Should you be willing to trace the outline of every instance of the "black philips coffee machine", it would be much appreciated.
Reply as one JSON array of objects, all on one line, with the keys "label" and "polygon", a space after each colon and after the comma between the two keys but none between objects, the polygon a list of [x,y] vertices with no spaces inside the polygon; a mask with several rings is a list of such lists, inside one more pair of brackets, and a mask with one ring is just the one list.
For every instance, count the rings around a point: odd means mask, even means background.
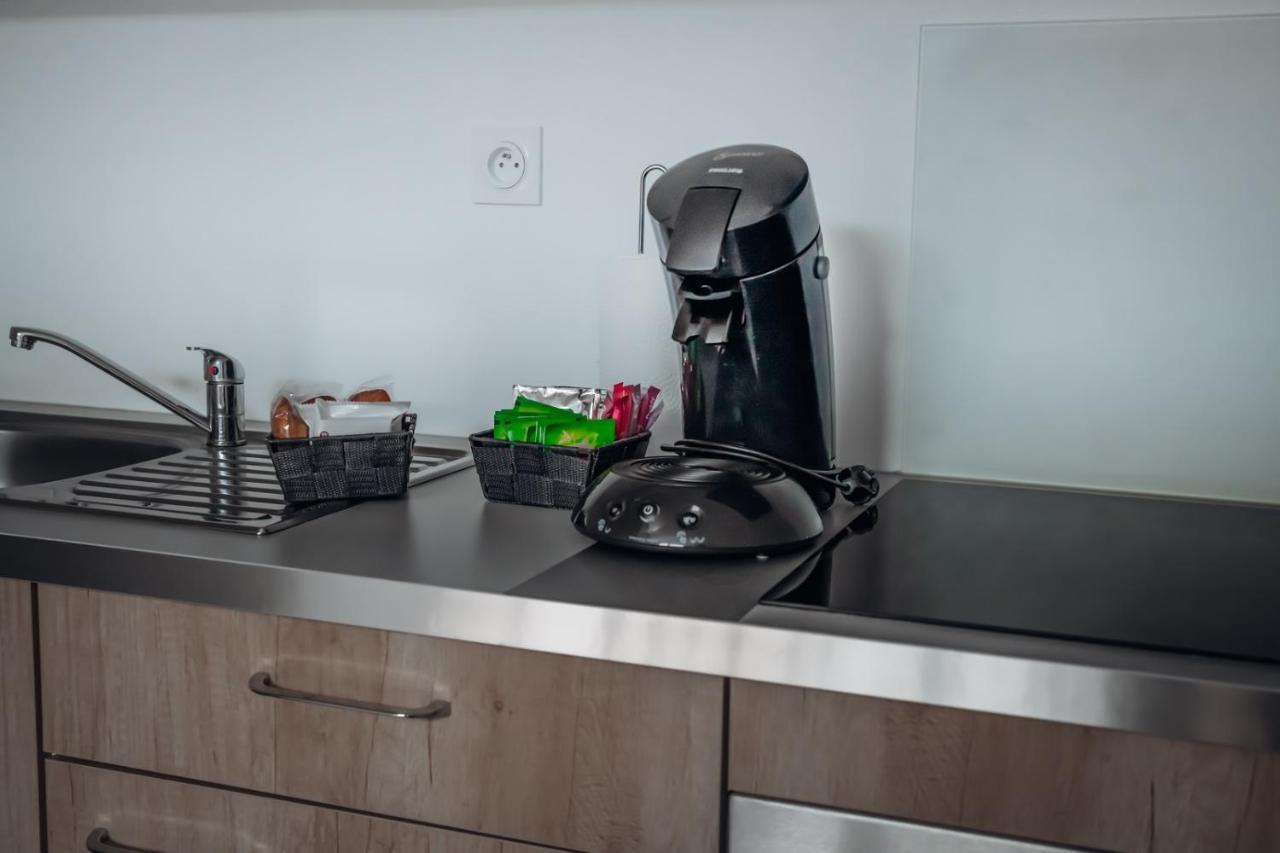
[{"label": "black philips coffee machine", "polygon": [[828,269],[809,172],[803,159],[789,150],[769,145],[742,145],[713,150],[680,162],[654,183],[647,200],[671,292],[674,318],[672,338],[681,345],[684,440],[664,449],[677,454],[617,464],[594,484],[574,511],[573,522],[585,533],[606,542],[640,549],[694,553],[764,553],[805,544],[823,532],[818,510],[829,505],[837,492],[862,503],[879,490],[873,474],[864,468],[833,469],[834,417],[831,334],[826,282]]},{"label": "black philips coffee machine", "polygon": [[676,309],[672,338],[683,346],[682,396],[685,438],[743,445],[807,467],[826,468],[832,464],[834,441],[831,332],[826,284],[827,266],[808,166],[796,153],[778,147],[755,145],[719,149],[683,161],[656,181],[647,199]]}]

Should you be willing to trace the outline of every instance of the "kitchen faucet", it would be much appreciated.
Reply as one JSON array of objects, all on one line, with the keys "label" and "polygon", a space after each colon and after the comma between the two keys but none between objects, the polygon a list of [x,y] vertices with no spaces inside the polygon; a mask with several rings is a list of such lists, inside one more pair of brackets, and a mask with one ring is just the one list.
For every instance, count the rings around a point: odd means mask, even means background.
[{"label": "kitchen faucet", "polygon": [[9,331],[11,346],[31,350],[35,343],[41,341],[63,348],[95,366],[173,413],[206,432],[208,446],[219,448],[245,445],[243,369],[236,360],[216,350],[203,347],[186,347],[204,353],[203,372],[207,395],[207,413],[203,415],[125,368],[78,341],[51,331],[15,326]]}]

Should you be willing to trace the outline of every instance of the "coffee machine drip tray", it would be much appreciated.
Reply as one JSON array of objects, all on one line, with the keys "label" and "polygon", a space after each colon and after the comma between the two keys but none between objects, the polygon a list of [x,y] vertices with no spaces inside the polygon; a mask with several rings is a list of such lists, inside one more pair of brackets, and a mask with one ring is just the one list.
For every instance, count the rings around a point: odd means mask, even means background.
[{"label": "coffee machine drip tray", "polygon": [[1276,663],[1280,661],[1280,508],[983,484],[906,479],[883,496],[875,507],[765,597],[762,603],[901,620]]}]

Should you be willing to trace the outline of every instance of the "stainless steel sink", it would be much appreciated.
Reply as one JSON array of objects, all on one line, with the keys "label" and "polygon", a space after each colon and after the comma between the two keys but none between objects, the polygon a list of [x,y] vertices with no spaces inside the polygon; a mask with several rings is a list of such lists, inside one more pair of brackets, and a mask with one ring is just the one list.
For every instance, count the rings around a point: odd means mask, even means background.
[{"label": "stainless steel sink", "polygon": [[[262,433],[249,432],[245,445],[226,448],[207,447],[203,435],[182,427],[124,421],[61,417],[0,410],[0,500],[201,525],[251,534],[270,533],[347,508],[352,501],[335,501],[295,506],[284,501]],[[464,440],[433,437],[425,442],[420,435],[410,465],[410,487],[473,464]]]},{"label": "stainless steel sink", "polygon": [[181,449],[179,445],[154,441],[141,441],[110,437],[52,433],[20,428],[0,428],[0,489],[49,482],[96,473],[152,460],[171,454]]}]

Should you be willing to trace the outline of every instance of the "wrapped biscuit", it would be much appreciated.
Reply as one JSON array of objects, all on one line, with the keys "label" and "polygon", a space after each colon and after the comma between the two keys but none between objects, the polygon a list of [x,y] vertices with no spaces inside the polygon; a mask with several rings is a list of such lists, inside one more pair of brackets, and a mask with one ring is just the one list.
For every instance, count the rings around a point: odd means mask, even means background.
[{"label": "wrapped biscuit", "polygon": [[271,434],[274,439],[296,439],[309,437],[310,431],[308,426],[297,406],[287,393],[279,393],[271,405]]},{"label": "wrapped biscuit", "polygon": [[391,381],[389,376],[382,376],[362,383],[350,394],[345,398],[349,402],[357,402],[374,403],[378,402],[389,403],[394,400]]},{"label": "wrapped biscuit", "polygon": [[311,406],[300,407],[312,435],[319,437],[397,432],[402,428],[403,416],[410,408],[411,404],[407,402],[331,402],[322,400]]},{"label": "wrapped biscuit", "polygon": [[278,392],[271,405],[271,435],[277,439],[291,439],[392,432],[402,430],[404,414],[410,409],[410,403],[394,401],[386,376],[361,385],[344,399],[338,386],[332,383],[292,382]]}]

